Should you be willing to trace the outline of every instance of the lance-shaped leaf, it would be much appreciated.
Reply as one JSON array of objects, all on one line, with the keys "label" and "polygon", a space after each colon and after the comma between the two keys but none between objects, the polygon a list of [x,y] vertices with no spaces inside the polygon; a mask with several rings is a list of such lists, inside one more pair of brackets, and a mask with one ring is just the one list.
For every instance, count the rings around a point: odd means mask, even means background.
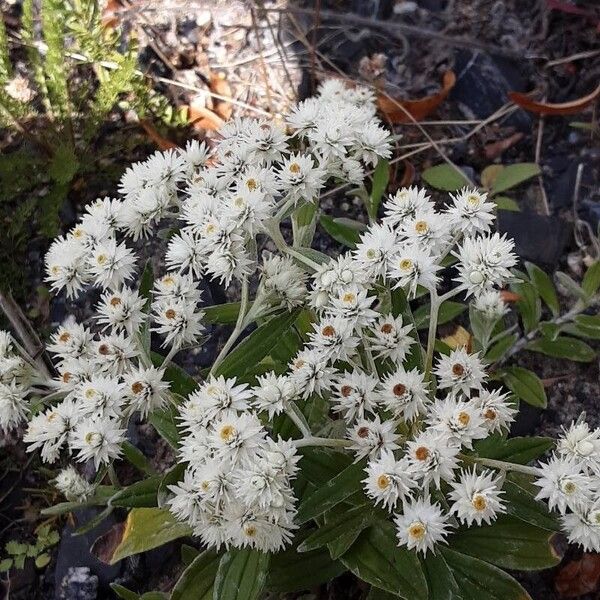
[{"label": "lance-shaped leaf", "polygon": [[519,398],[531,405],[543,408],[547,407],[547,399],[543,384],[537,375],[531,371],[520,367],[508,367],[503,371],[502,378],[507,387]]},{"label": "lance-shaped leaf", "polygon": [[553,447],[554,442],[551,438],[538,436],[524,437],[505,438],[499,434],[495,434],[485,439],[475,442],[475,450],[480,457],[490,458],[498,460],[520,464],[526,464],[541,456]]},{"label": "lance-shaped leaf", "polygon": [[175,585],[171,593],[170,600],[212,600],[214,584],[220,561],[220,556],[213,550],[207,550],[197,555],[189,565],[183,572]]},{"label": "lance-shaped leaf", "polygon": [[266,582],[270,558],[270,554],[248,549],[232,549],[221,558],[215,580],[213,596],[213,600],[258,600]]}]

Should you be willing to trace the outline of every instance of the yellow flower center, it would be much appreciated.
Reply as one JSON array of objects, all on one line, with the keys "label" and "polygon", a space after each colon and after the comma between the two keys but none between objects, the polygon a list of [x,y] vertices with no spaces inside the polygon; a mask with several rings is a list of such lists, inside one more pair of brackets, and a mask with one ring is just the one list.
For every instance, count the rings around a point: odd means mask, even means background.
[{"label": "yellow flower center", "polygon": [[356,299],[356,297],[354,293],[348,292],[343,295],[343,302],[347,303],[354,302]]},{"label": "yellow flower center", "polygon": [[576,486],[574,482],[568,480],[568,481],[564,482],[562,486],[563,492],[569,495],[573,494],[576,490]]},{"label": "yellow flower center", "polygon": [[252,191],[256,190],[258,187],[258,182],[253,178],[251,178],[247,180],[246,185],[249,190]]},{"label": "yellow flower center", "polygon": [[86,398],[90,399],[93,398],[96,394],[96,390],[95,390],[92,388],[88,388],[85,392],[84,394]]},{"label": "yellow flower center", "polygon": [[67,332],[63,332],[59,337],[59,341],[63,343],[66,343],[71,337],[71,335]]},{"label": "yellow flower center", "polygon": [[102,265],[106,263],[108,259],[108,258],[105,254],[101,254],[96,257],[97,264]]},{"label": "yellow flower center", "polygon": [[478,511],[482,511],[486,509],[487,505],[487,503],[485,497],[481,494],[475,494],[472,498],[472,506]]},{"label": "yellow flower center", "polygon": [[410,524],[408,531],[410,537],[416,540],[421,540],[425,537],[426,533],[426,526],[422,522],[418,521]]},{"label": "yellow flower center", "polygon": [[467,197],[467,203],[473,206],[478,206],[480,202],[480,198],[476,195],[472,194],[468,196]]},{"label": "yellow flower center", "polygon": [[244,528],[244,532],[246,536],[251,537],[255,537],[257,532],[256,526],[252,525],[246,525]]},{"label": "yellow flower center", "polygon": [[468,426],[468,425],[470,421],[470,416],[467,412],[463,411],[461,411],[458,415],[457,419],[460,424],[464,427]]},{"label": "yellow flower center", "polygon": [[222,440],[228,443],[235,435],[237,433],[235,427],[232,425],[224,425],[220,430],[219,435]]},{"label": "yellow flower center", "polygon": [[386,474],[381,474],[377,479],[377,487],[382,490],[383,490],[387,489],[390,485],[391,481],[391,478]]},{"label": "yellow flower center", "polygon": [[426,221],[421,220],[416,222],[414,227],[416,232],[420,234],[422,234],[428,232],[429,228],[429,227]]},{"label": "yellow flower center", "polygon": [[295,174],[299,173],[301,169],[300,165],[298,163],[294,162],[289,165],[289,171]]},{"label": "yellow flower center", "polygon": [[400,269],[404,271],[408,271],[412,269],[413,267],[413,262],[410,258],[405,258],[400,260],[399,265]]}]

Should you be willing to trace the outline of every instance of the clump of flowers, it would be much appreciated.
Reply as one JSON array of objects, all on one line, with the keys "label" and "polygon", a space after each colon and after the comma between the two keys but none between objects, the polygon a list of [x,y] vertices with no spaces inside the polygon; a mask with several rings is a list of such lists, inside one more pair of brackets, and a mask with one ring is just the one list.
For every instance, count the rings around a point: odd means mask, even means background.
[{"label": "clump of flowers", "polygon": [[[362,184],[368,168],[391,156],[390,135],[377,119],[373,95],[361,89],[349,90],[336,81],[322,85],[318,95],[295,106],[285,124],[241,118],[226,124],[214,149],[192,141],[182,150],[158,153],[128,169],[121,180],[119,199],[103,198],[91,204],[75,228],[52,244],[47,256],[47,279],[54,290],[75,298],[91,285],[103,291],[89,326],[68,319],[53,335],[47,349],[55,358],[56,376],[47,378],[6,332],[0,338],[0,426],[6,431],[27,422],[25,442],[51,464],[64,453],[102,470],[121,456],[130,418],[146,419],[157,411],[175,406],[180,438],[178,460],[186,466],[182,479],[169,487],[168,509],[210,547],[250,547],[265,551],[282,550],[294,537],[298,499],[293,480],[302,469],[302,449],[316,445],[352,453],[364,466],[363,493],[395,523],[398,544],[425,554],[450,541],[453,530],[490,524],[508,509],[503,488],[508,471],[534,476],[539,498],[558,511],[570,540],[600,551],[600,431],[579,422],[566,431],[549,463],[537,468],[478,457],[474,449],[481,440],[507,431],[517,412],[511,396],[490,381],[483,353],[457,348],[435,355],[438,309],[449,299],[462,294],[491,329],[509,311],[498,290],[512,279],[517,260],[512,240],[492,231],[495,205],[483,193],[465,187],[439,208],[422,188],[402,188],[383,202],[383,220],[367,225],[354,249],[330,258],[285,240],[279,225],[299,208],[317,204],[322,190],[333,181]],[[207,333],[199,284],[204,277],[241,288],[236,327],[206,376],[186,398],[178,397],[171,389],[166,369],[178,353],[200,344]],[[312,318],[301,347],[286,366],[243,377],[221,375],[220,367],[249,323],[301,308]],[[164,260],[165,271],[145,293],[138,285],[142,262],[134,246],[168,228],[171,232]],[[429,334],[423,349],[409,314],[395,308],[393,297],[409,299],[430,295]],[[83,500],[94,493],[71,466],[56,478],[60,491]],[[315,432],[302,409],[317,398],[325,402],[330,428]],[[282,437],[273,424],[284,415],[295,425],[295,435]],[[166,355],[157,362],[150,352],[150,335],[158,335]],[[441,276],[450,263],[453,275],[450,282]],[[270,239],[271,251],[258,251]],[[256,297],[249,299],[251,279]]]}]

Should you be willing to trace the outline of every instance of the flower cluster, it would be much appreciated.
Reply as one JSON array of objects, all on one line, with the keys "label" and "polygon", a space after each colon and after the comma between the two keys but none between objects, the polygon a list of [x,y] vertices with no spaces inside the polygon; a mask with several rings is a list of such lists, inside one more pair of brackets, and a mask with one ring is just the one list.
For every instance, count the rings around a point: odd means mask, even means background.
[{"label": "flower cluster", "polygon": [[[399,544],[424,553],[447,541],[454,527],[487,525],[508,509],[503,488],[505,466],[481,459],[473,452],[476,443],[494,433],[506,433],[517,411],[508,394],[489,383],[484,354],[458,347],[434,357],[437,312],[444,301],[462,293],[489,330],[508,312],[499,290],[510,280],[517,261],[512,241],[492,231],[495,205],[477,190],[464,188],[440,207],[421,188],[402,188],[384,201],[382,220],[365,227],[355,248],[328,260],[284,239],[279,224],[301,206],[318,202],[320,193],[331,180],[362,184],[368,168],[391,155],[390,135],[378,122],[372,94],[331,81],[321,86],[318,96],[299,103],[283,123],[238,118],[225,125],[214,148],[192,141],[184,149],[158,153],[127,170],[120,183],[121,199],[97,199],[70,232],[53,243],[46,258],[47,278],[53,289],[73,298],[92,285],[101,289],[94,319],[84,326],[68,318],[52,336],[47,349],[54,357],[55,373],[41,373],[34,361],[8,334],[0,334],[0,429],[12,429],[29,420],[24,440],[48,462],[56,462],[64,450],[80,462],[92,461],[97,469],[107,468],[121,455],[131,417],[143,419],[168,407],[176,408],[180,443],[177,460],[185,466],[183,479],[171,486],[167,507],[210,547],[250,547],[265,551],[282,549],[293,537],[297,501],[291,485],[301,465],[297,448],[319,444],[347,450],[365,465],[364,493],[395,522]],[[599,551],[599,515],[600,433],[579,422],[566,432],[549,464],[535,472],[541,497],[560,513],[571,539]],[[203,382],[184,399],[171,391],[167,368],[178,352],[200,344],[205,333],[200,280],[205,277],[242,286],[236,327]],[[218,375],[218,366],[249,323],[300,307],[310,316],[301,347],[288,364],[243,381]],[[169,231],[163,274],[151,285],[139,285],[141,243],[161,229]],[[411,319],[395,306],[394,298],[413,300],[425,294],[430,294],[430,336],[424,349]],[[85,501],[95,490],[70,466],[59,474],[55,485],[68,497]],[[328,433],[338,431],[338,437],[317,437],[300,409],[318,398],[327,407]],[[286,414],[302,437],[283,440],[273,425]],[[166,356],[159,361],[150,351],[152,334],[159,336]],[[257,252],[264,238],[270,238],[279,252]],[[451,286],[441,276],[449,264],[454,274]],[[249,278],[256,279],[254,299],[249,300]]]}]

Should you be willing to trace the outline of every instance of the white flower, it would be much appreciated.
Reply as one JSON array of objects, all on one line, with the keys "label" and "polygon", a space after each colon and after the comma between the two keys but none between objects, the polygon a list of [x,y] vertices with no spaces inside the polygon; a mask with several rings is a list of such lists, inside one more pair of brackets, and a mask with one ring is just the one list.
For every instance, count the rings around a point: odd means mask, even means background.
[{"label": "white flower", "polygon": [[354,328],[352,322],[341,316],[323,316],[319,322],[313,324],[313,332],[309,333],[310,344],[316,351],[324,354],[333,362],[337,360],[347,360],[356,354],[356,350],[359,344],[359,337],[353,336]]},{"label": "white flower", "polygon": [[485,425],[485,421],[478,407],[469,401],[461,400],[449,395],[443,400],[437,400],[430,406],[427,422],[432,430],[439,432],[453,443],[472,449],[472,441],[487,437],[489,432]]},{"label": "white flower", "polygon": [[106,291],[102,296],[100,302],[96,307],[98,323],[105,326],[104,329],[110,328],[114,331],[118,331],[125,330],[130,336],[138,332],[141,325],[147,317],[143,312],[146,303],[146,299],[140,296],[138,292],[127,287],[124,287],[117,291]]},{"label": "white flower", "polygon": [[410,550],[414,549],[425,554],[430,550],[435,554],[435,545],[439,543],[446,543],[445,539],[448,534],[449,524],[438,503],[432,504],[428,496],[404,504],[403,514],[396,516],[395,521],[399,546],[406,546]]},{"label": "white flower", "polygon": [[0,330],[0,358],[5,358],[13,352],[14,342],[12,336],[10,332],[5,330]]},{"label": "white flower", "polygon": [[572,458],[588,472],[592,472],[597,475],[600,475],[600,429],[591,430],[586,422],[572,423],[568,430],[564,430],[564,435],[558,441],[557,446],[557,450],[559,454],[566,458]]},{"label": "white flower", "polygon": [[412,498],[413,488],[417,487],[417,482],[412,475],[407,459],[396,460],[392,452],[384,450],[378,459],[369,461],[366,468],[367,477],[363,482],[367,495],[374,500],[376,505],[380,503],[388,510],[394,509],[399,501],[404,503],[407,498]]},{"label": "white flower", "polygon": [[394,196],[390,196],[384,203],[385,216],[383,221],[394,227],[404,224],[404,220],[413,219],[417,212],[429,212],[433,210],[434,206],[425,190],[414,187],[404,188],[397,191]]},{"label": "white flower", "polygon": [[357,420],[364,420],[367,413],[374,416],[377,405],[377,398],[374,391],[379,382],[377,378],[356,369],[350,372],[346,372],[336,377],[335,383],[332,392],[331,402],[333,403],[333,410],[342,414],[342,416],[347,423],[352,423]]},{"label": "white flower", "polygon": [[154,281],[153,296],[155,300],[171,300],[169,299],[179,300],[190,303],[199,303],[202,296],[201,292],[193,278],[190,274],[186,275],[171,272]]},{"label": "white flower", "polygon": [[124,385],[117,379],[100,375],[94,374],[89,380],[85,380],[79,383],[74,391],[74,396],[77,400],[79,413],[83,416],[88,417],[113,418],[121,416],[124,403]]},{"label": "white flower", "polygon": [[229,459],[243,462],[252,458],[264,440],[265,432],[258,418],[252,413],[243,413],[238,415],[232,410],[224,412],[213,422],[209,436],[209,440],[215,449],[216,455],[223,459]]},{"label": "white flower", "polygon": [[381,381],[378,396],[379,400],[394,417],[410,421],[414,420],[418,415],[426,413],[426,405],[429,401],[428,394],[428,385],[425,381],[425,376],[415,368],[408,372],[402,367],[398,367],[395,371],[389,374]]},{"label": "white flower", "polygon": [[60,359],[90,357],[92,354],[92,343],[93,337],[91,332],[84,326],[68,319],[51,336],[51,340],[47,347],[48,351],[57,355]]},{"label": "white flower", "polygon": [[495,232],[493,235],[470,237],[465,238],[463,242],[453,254],[459,259],[458,267],[458,277],[455,279],[468,294],[477,296],[492,289],[497,286],[501,286],[511,278],[510,268],[516,266],[517,258],[514,252],[514,242]]},{"label": "white flower", "polygon": [[454,471],[458,465],[458,455],[460,447],[450,443],[448,438],[436,431],[428,429],[418,434],[413,440],[407,442],[407,455],[417,477],[422,480],[423,487],[433,481],[439,488],[440,480],[449,481],[454,480]]},{"label": "white flower", "polygon": [[385,224],[372,224],[367,231],[361,234],[360,241],[357,245],[353,253],[357,261],[369,274],[371,278],[375,278],[379,276],[385,276],[388,266],[390,260],[397,250],[398,237],[395,231],[389,226]]},{"label": "white flower", "polygon": [[224,199],[222,206],[222,211],[223,218],[237,228],[245,230],[250,236],[254,236],[258,233],[262,231],[262,225],[272,214],[273,203],[271,199],[260,190],[257,189],[253,191],[243,190],[231,194]]},{"label": "white flower", "polygon": [[550,509],[556,509],[563,515],[569,508],[575,511],[591,502],[599,488],[597,478],[583,473],[581,465],[573,458],[562,458],[554,455],[547,463],[540,463],[539,471],[540,477],[533,483],[541,489],[537,494],[536,499],[546,499]]},{"label": "white flower", "polygon": [[290,403],[296,397],[296,390],[294,384],[287,375],[277,375],[273,372],[269,372],[264,375],[257,377],[257,385],[250,389],[254,397],[252,403],[258,411],[266,411],[270,421],[274,416],[283,412],[288,408]]},{"label": "white flower", "polygon": [[299,352],[290,365],[291,374],[290,375],[291,380],[299,395],[306,399],[313,393],[321,394],[322,391],[330,389],[333,375],[333,369],[328,366],[328,355],[323,351],[310,349],[306,349]]},{"label": "white flower", "polygon": [[275,296],[273,303],[278,302],[282,302],[288,310],[300,305],[304,302],[307,294],[307,286],[306,288],[307,277],[306,273],[288,257],[276,255],[267,255],[263,259],[262,271],[263,275],[261,280],[262,290],[267,294],[272,294]]},{"label": "white flower", "polygon": [[491,321],[496,321],[509,312],[508,306],[504,301],[500,292],[496,290],[490,290],[490,291],[482,293],[476,297],[473,305],[475,309],[484,315],[484,317]]},{"label": "white flower", "polygon": [[389,358],[395,363],[400,364],[405,358],[410,348],[416,341],[409,335],[412,330],[412,325],[403,326],[403,322],[402,315],[395,318],[391,314],[380,316],[375,326],[374,324],[368,331],[373,337],[371,341],[371,347],[377,358]]},{"label": "white flower", "polygon": [[153,305],[153,316],[156,327],[151,329],[164,336],[163,347],[172,346],[178,348],[182,346],[194,344],[205,330],[201,322],[205,312],[196,311],[196,302],[178,299],[161,300]]},{"label": "white flower", "polygon": [[106,336],[102,336],[94,345],[94,349],[92,357],[93,362],[98,369],[114,376],[119,375],[131,369],[132,367],[131,361],[140,354],[133,339],[122,332]]},{"label": "white flower", "polygon": [[251,268],[252,262],[246,251],[246,246],[237,240],[225,245],[220,245],[209,255],[206,269],[208,273],[225,285],[229,285],[232,278],[241,279],[251,273]]},{"label": "white flower", "polygon": [[494,220],[495,202],[487,202],[487,193],[481,193],[474,189],[464,188],[457,194],[452,196],[452,205],[447,208],[447,213],[452,221],[453,227],[455,230],[467,235],[472,235],[476,233],[488,233]]},{"label": "white flower", "polygon": [[566,531],[569,542],[580,544],[584,550],[594,552],[600,552],[600,501],[598,500],[581,508],[576,512],[564,515],[560,518],[564,530]]},{"label": "white flower", "polygon": [[296,202],[303,200],[309,202],[319,196],[320,191],[324,185],[327,175],[320,165],[314,163],[314,159],[310,155],[299,153],[293,153],[282,162],[280,169],[277,173],[278,182],[282,192],[287,198]]},{"label": "white flower", "polygon": [[164,371],[153,367],[144,368],[140,366],[126,375],[125,380],[125,392],[126,396],[129,401],[129,410],[133,412],[138,410],[143,418],[147,417],[149,413],[164,407],[168,401],[167,392],[169,388],[169,383],[164,380]]},{"label": "white flower", "polygon": [[186,164],[186,177],[192,177],[196,171],[205,165],[210,155],[210,150],[206,143],[195,140],[189,140],[186,145],[184,150],[180,151],[183,158]]},{"label": "white flower", "polygon": [[135,269],[136,259],[134,254],[124,243],[118,244],[113,238],[95,246],[88,261],[90,272],[96,283],[104,288],[115,289],[119,288],[127,281],[133,278]]},{"label": "white flower", "polygon": [[71,464],[60,471],[54,480],[54,485],[58,491],[64,495],[70,501],[79,502],[83,502],[94,494],[95,490],[94,486],[86,481],[76,470]]},{"label": "white flower", "polygon": [[485,376],[483,365],[479,357],[479,353],[470,354],[463,348],[459,348],[451,351],[450,355],[443,355],[439,358],[434,371],[438,379],[438,387],[442,389],[451,389],[455,392],[460,391],[468,395],[472,389],[481,389]]},{"label": "white flower", "polygon": [[484,470],[478,474],[474,467],[472,471],[462,471],[459,481],[450,483],[452,490],[449,495],[449,499],[453,502],[451,513],[456,515],[460,522],[470,526],[476,523],[479,527],[483,522],[490,524],[498,514],[507,512],[501,498],[502,475],[496,476],[491,470]]},{"label": "white flower", "polygon": [[348,436],[352,443],[350,447],[355,452],[357,461],[366,456],[373,458],[378,458],[383,450],[393,451],[399,448],[398,442],[398,436],[395,431],[397,425],[392,421],[381,421],[379,415],[370,420],[366,419],[359,419],[350,431]]},{"label": "white flower", "polygon": [[427,250],[420,247],[415,244],[406,244],[394,255],[390,261],[388,271],[388,277],[397,282],[394,288],[401,287],[406,290],[409,298],[414,298],[417,290],[417,286],[422,286],[429,290],[435,289],[439,279],[436,274],[441,268]]},{"label": "white flower", "polygon": [[24,421],[29,410],[28,402],[26,402],[27,390],[18,385],[14,380],[8,384],[0,383],[0,430],[6,433],[8,431],[15,428]]},{"label": "white flower", "polygon": [[56,291],[66,288],[68,298],[74,297],[83,289],[90,279],[87,265],[88,251],[85,245],[79,240],[70,236],[66,238],[59,237],[51,245],[46,256],[46,281],[50,282],[52,289]]},{"label": "white flower", "polygon": [[125,441],[125,430],[120,428],[116,420],[108,418],[91,418],[83,421],[76,426],[70,448],[78,453],[78,459],[81,463],[92,459],[97,470],[101,464],[108,464],[112,460],[119,457],[122,452],[121,444]]},{"label": "white flower", "polygon": [[470,402],[477,407],[484,420],[484,425],[490,433],[497,432],[507,429],[514,420],[517,410],[515,407],[508,403],[508,394],[502,392],[498,390],[491,390],[489,391],[481,389],[476,397],[472,398]]},{"label": "white flower", "polygon": [[181,271],[189,271],[194,277],[199,277],[203,272],[206,261],[206,249],[199,234],[188,228],[183,228],[176,234],[171,237],[165,258],[165,263],[169,269]]},{"label": "white flower", "polygon": [[296,135],[303,136],[315,128],[322,111],[323,103],[317,98],[311,97],[298,103],[293,107],[288,115],[288,123],[290,127],[296,130]]},{"label": "white flower", "polygon": [[375,300],[375,296],[368,296],[368,290],[359,287],[354,285],[351,285],[339,290],[337,296],[332,298],[330,305],[327,309],[332,315],[337,316],[349,322],[356,328],[368,326],[376,319],[377,313],[370,308]]},{"label": "white flower", "polygon": [[431,211],[419,211],[412,217],[406,218],[402,223],[400,227],[400,232],[406,239],[409,243],[413,243],[435,255],[440,253],[446,249],[450,240],[450,232],[448,220],[441,214]]},{"label": "white flower", "polygon": [[387,159],[391,157],[391,134],[374,120],[366,123],[357,136],[354,146],[356,156],[362,160],[365,164],[375,166],[380,158]]},{"label": "white flower", "polygon": [[248,148],[249,153],[255,162],[262,163],[269,165],[275,161],[281,161],[283,154],[287,152],[287,137],[283,128],[273,121],[261,120],[250,120],[244,132],[243,138]]}]

